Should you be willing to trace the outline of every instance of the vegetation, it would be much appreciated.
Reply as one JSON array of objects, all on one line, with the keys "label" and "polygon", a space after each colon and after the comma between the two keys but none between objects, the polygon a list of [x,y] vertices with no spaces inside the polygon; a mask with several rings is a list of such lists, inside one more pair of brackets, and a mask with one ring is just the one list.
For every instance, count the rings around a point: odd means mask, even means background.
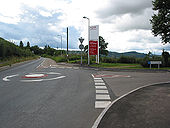
[{"label": "vegetation", "polygon": [[2,60],[6,58],[13,57],[11,56],[22,57],[22,56],[25,57],[30,56],[34,56],[34,55],[29,49],[25,49],[22,47],[20,47],[12,43],[7,41],[2,38],[0,38],[0,60]]},{"label": "vegetation", "polygon": [[[66,55],[66,51],[62,50],[57,50],[53,48],[52,48],[48,45],[45,46],[44,49],[39,48],[38,45],[33,46],[31,47],[29,41],[25,47],[23,43],[21,40],[19,46],[15,45],[15,44],[0,38],[0,66],[6,65],[10,65],[14,63],[19,62],[30,59],[33,59],[39,56],[50,58],[56,61],[57,62],[68,62],[69,59],[69,63],[75,63],[80,64],[80,62],[81,56],[79,51],[73,52],[72,53],[70,50],[68,58]],[[105,43],[104,38],[100,37],[102,43],[100,43],[100,47],[103,52],[100,57],[100,64],[96,64],[96,57],[91,55],[90,60],[91,66],[98,67],[102,67],[131,68],[149,68],[148,60],[149,61],[162,61],[162,63],[161,67],[170,67],[170,56],[168,52],[164,50],[163,49],[162,56],[158,56],[154,55],[150,52],[147,54],[141,54],[134,52],[129,52],[125,54],[119,54],[120,56],[119,57],[115,56],[110,57],[109,54],[107,57],[107,51],[105,51],[107,47],[108,43]],[[83,64],[87,64],[87,53],[83,53]],[[141,56],[146,56],[142,58],[141,57]],[[136,58],[135,54],[136,55],[138,56]],[[155,65],[156,69],[157,65]]]},{"label": "vegetation", "polygon": [[156,14],[153,15],[151,21],[150,19],[152,26],[152,31],[154,35],[155,36],[159,36],[157,35],[161,36],[162,42],[162,43],[167,44],[165,43],[170,43],[170,29],[169,31],[170,27],[170,4],[169,0],[154,0],[153,3],[153,10],[156,11]]}]

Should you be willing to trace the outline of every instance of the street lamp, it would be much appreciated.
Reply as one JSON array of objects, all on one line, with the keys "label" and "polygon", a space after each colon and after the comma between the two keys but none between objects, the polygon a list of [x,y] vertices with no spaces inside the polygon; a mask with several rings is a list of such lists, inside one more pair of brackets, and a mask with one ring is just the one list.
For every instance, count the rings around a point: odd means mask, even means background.
[{"label": "street lamp", "polygon": [[62,54],[62,35],[56,35],[59,36],[61,37],[61,56]]},{"label": "street lamp", "polygon": [[83,18],[86,19],[88,19],[88,65],[90,65],[90,60],[89,51],[89,47],[90,35],[90,19],[89,18],[84,16]]}]

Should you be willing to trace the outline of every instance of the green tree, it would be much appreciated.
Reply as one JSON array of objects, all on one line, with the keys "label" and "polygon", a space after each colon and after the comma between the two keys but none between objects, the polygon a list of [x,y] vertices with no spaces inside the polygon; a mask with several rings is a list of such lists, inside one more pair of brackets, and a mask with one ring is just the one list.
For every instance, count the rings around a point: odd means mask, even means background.
[{"label": "green tree", "polygon": [[19,47],[22,48],[24,47],[23,42],[21,40],[20,43]]},{"label": "green tree", "polygon": [[100,55],[103,55],[107,56],[108,54],[108,50],[106,50],[108,43],[107,44],[102,36],[99,36],[99,51]]},{"label": "green tree", "polygon": [[163,48],[162,56],[163,62],[163,64],[166,68],[168,65],[168,59],[170,56],[168,52],[166,52]]},{"label": "green tree", "polygon": [[153,10],[157,12],[153,15],[151,20],[150,21],[152,25],[152,31],[154,35],[155,36],[159,36],[157,35],[161,36],[162,43],[167,44],[165,43],[170,43],[170,1],[168,0],[154,0],[153,2],[152,0],[153,6]]},{"label": "green tree", "polygon": [[26,48],[30,48],[30,44],[28,40]]}]

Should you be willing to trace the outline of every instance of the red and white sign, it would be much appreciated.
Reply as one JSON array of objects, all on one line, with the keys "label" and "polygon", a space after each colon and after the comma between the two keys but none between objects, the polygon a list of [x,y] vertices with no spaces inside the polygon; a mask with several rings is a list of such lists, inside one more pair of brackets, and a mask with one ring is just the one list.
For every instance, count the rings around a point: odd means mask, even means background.
[{"label": "red and white sign", "polygon": [[98,53],[98,41],[89,41],[89,55],[97,55]]}]

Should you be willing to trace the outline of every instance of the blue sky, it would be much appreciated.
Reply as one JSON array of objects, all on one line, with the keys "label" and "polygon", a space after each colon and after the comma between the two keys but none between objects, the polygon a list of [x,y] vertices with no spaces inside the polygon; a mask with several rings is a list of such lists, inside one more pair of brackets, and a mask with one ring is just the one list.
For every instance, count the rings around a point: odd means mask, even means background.
[{"label": "blue sky", "polygon": [[122,0],[60,0],[18,0],[14,1],[10,0],[1,1],[0,8],[0,36],[8,40],[14,41],[17,45],[21,39],[26,45],[27,40],[33,45],[38,45],[41,47],[48,45],[55,48],[57,47],[61,48],[60,37],[56,35],[62,35],[63,39],[63,47],[66,48],[66,28],[69,27],[69,49],[78,49],[79,42],[78,38],[82,36],[86,40],[82,43],[87,44],[87,20],[81,17],[86,16],[90,18],[91,25],[99,25],[100,35],[109,43],[108,48],[109,51],[123,52],[132,51],[147,53],[150,51],[157,54],[161,53],[163,48],[168,51],[170,51],[170,47],[169,44],[165,45],[161,44],[161,41],[159,37],[154,37],[151,31],[151,26],[149,21],[151,17],[154,13],[152,9],[152,4],[151,0],[130,0],[126,1]]}]

